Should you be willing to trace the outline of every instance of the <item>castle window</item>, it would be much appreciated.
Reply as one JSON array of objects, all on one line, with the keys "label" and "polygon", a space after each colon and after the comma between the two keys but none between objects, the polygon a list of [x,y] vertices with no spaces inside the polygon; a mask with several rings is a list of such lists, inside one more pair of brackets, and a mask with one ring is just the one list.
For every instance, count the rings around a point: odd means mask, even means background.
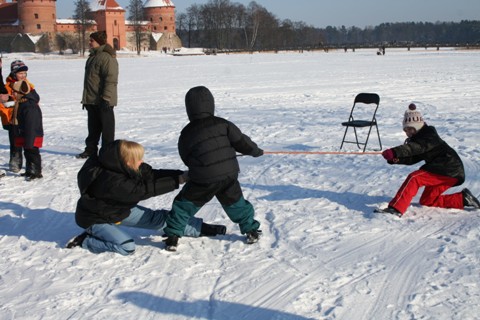
[{"label": "castle window", "polygon": [[34,15],[35,19],[38,19],[39,17],[39,16],[36,12]]},{"label": "castle window", "polygon": [[163,21],[163,18],[161,17],[160,16],[159,21]]},{"label": "castle window", "polygon": [[117,20],[114,20],[114,25],[117,26]]},{"label": "castle window", "polygon": [[169,29],[168,28],[166,25],[164,28],[165,31]]},{"label": "castle window", "polygon": [[37,24],[37,29],[40,30],[41,28],[41,24]]}]

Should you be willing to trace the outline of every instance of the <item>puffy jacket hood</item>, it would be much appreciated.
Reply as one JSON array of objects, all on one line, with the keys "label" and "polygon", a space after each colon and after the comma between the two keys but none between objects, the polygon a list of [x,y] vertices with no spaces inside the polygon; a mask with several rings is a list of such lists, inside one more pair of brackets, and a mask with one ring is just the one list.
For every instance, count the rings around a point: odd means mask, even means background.
[{"label": "puffy jacket hood", "polygon": [[105,169],[116,172],[121,173],[128,173],[129,171],[124,165],[121,159],[119,147],[119,141],[117,140],[113,142],[106,145],[101,148],[99,152],[98,159],[101,164]]},{"label": "puffy jacket hood", "polygon": [[185,99],[186,110],[190,121],[209,117],[214,116],[215,108],[214,98],[212,94],[209,89],[203,86],[199,86],[190,89],[187,93]]}]

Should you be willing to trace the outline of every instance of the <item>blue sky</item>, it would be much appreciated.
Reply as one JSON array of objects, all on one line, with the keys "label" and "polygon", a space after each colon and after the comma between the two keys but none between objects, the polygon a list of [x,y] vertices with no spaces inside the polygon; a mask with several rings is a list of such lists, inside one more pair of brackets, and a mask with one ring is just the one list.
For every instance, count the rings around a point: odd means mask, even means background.
[{"label": "blue sky", "polygon": [[[295,21],[303,21],[310,25],[318,27],[335,26],[355,26],[359,27],[374,26],[384,22],[424,22],[451,21],[458,22],[462,20],[480,20],[480,0],[405,0],[401,1],[395,0],[257,0],[256,2],[266,8],[280,19],[289,19]],[[67,18],[72,15],[74,8],[74,0],[57,0],[57,14],[59,18]],[[178,13],[185,12],[186,8],[195,3],[204,5],[209,0],[173,0]],[[231,0],[232,3],[240,3],[247,5],[252,1],[248,0]],[[128,7],[129,0],[116,0],[124,8]]]}]

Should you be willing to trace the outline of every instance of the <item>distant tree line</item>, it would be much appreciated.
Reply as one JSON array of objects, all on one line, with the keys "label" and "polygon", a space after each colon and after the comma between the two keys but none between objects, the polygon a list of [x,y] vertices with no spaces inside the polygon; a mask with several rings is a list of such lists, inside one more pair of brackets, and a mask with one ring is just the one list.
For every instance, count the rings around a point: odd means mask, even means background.
[{"label": "distant tree line", "polygon": [[336,27],[316,28],[305,23],[279,19],[265,8],[254,1],[250,2],[247,6],[227,0],[211,0],[207,3],[202,5],[194,4],[187,8],[185,13],[177,14],[177,33],[185,47],[197,47],[210,48],[221,51],[236,50],[270,50],[331,48],[346,47],[358,48],[365,47],[394,46],[480,46],[480,21],[462,21],[458,23],[449,22],[427,23],[383,23],[377,26],[367,27],[363,29],[356,27]]}]

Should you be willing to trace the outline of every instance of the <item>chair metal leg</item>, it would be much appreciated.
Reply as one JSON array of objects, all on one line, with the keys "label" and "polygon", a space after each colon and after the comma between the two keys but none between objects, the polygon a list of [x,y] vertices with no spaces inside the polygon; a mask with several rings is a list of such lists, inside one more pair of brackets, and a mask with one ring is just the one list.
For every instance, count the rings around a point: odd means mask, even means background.
[{"label": "chair metal leg", "polygon": [[340,150],[341,150],[345,141],[345,138],[349,127],[347,125],[345,131],[340,148]]},{"label": "chair metal leg", "polygon": [[376,124],[377,134],[379,142],[380,149],[377,151],[381,151],[382,149],[382,145],[379,132],[378,127]]},{"label": "chair metal leg", "polygon": [[358,136],[357,134],[356,127],[352,127],[354,128],[355,137],[357,146],[360,150],[361,147],[358,140]]},{"label": "chair metal leg", "polygon": [[372,126],[370,126],[367,136],[364,146],[363,151],[364,152],[366,151],[366,147],[368,143],[369,138],[372,128]]}]

